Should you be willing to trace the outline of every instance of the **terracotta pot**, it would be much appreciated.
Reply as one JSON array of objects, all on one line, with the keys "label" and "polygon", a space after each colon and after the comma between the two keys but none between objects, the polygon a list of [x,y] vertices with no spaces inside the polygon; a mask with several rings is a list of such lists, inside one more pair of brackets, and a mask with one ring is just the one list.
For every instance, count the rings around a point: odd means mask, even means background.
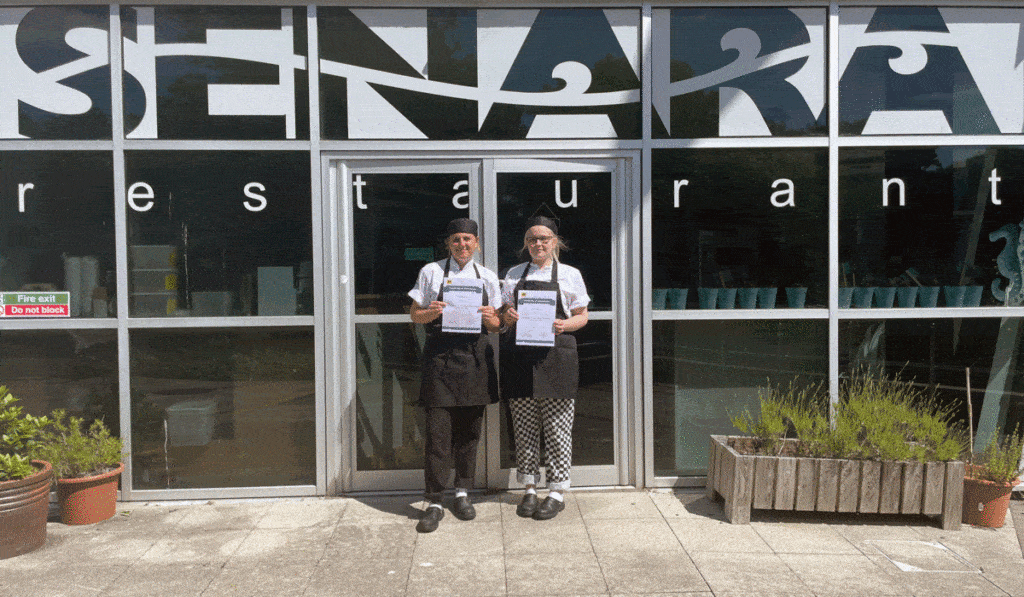
[{"label": "terracotta pot", "polygon": [[116,493],[119,479],[124,467],[123,462],[115,470],[98,475],[80,478],[57,479],[57,491],[62,523],[68,525],[91,524],[112,518],[116,511]]},{"label": "terracotta pot", "polygon": [[1001,483],[972,478],[964,478],[963,511],[963,522],[977,526],[996,528],[1003,526],[1012,490],[1017,482]]},{"label": "terracotta pot", "polygon": [[30,552],[42,546],[46,539],[46,528],[49,506],[49,496],[52,474],[52,466],[47,462],[34,459],[33,463],[40,471],[23,479],[0,482],[0,551],[0,560]]}]

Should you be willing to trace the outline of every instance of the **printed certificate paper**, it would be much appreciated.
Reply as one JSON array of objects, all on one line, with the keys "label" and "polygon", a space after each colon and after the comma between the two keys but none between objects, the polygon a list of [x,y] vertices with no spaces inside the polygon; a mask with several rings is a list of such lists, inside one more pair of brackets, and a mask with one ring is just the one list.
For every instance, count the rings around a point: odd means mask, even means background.
[{"label": "printed certificate paper", "polygon": [[554,290],[520,290],[518,298],[518,307],[519,319],[517,324],[516,339],[516,345],[550,347],[555,345],[553,325],[555,318],[557,296]]},{"label": "printed certificate paper", "polygon": [[479,310],[483,303],[483,280],[474,278],[446,278],[444,282],[444,301],[447,305],[442,312],[442,331],[457,333],[479,333],[482,325],[482,315]]}]

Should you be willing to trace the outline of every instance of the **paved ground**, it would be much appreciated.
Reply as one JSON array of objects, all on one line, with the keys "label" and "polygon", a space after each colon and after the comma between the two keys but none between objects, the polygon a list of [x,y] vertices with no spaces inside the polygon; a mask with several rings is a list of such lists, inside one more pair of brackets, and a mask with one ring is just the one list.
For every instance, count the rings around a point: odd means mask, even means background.
[{"label": "paved ground", "polygon": [[519,493],[502,493],[477,497],[478,519],[460,522],[449,513],[434,534],[420,535],[413,530],[420,503],[409,497],[226,501],[195,503],[121,504],[115,518],[86,528],[49,523],[47,545],[35,552],[0,562],[0,596],[23,597],[118,595],[123,596],[412,596],[685,595],[689,597],[779,595],[936,596],[940,597],[1024,595],[1024,559],[1010,515],[1004,528],[943,531],[930,519],[911,517],[863,518],[755,513],[750,526],[723,523],[721,508],[699,494],[664,491],[572,492],[566,510],[551,522],[520,519],[514,513]]}]

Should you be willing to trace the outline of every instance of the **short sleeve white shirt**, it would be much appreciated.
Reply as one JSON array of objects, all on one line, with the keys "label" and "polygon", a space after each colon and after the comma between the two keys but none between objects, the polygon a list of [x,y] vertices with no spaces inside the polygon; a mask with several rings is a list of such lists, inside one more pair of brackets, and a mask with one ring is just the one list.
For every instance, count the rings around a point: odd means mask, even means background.
[{"label": "short sleeve white shirt", "polygon": [[[408,292],[408,296],[422,308],[426,308],[432,301],[436,300],[444,278],[444,269],[447,259],[426,264],[420,271],[415,287]],[[476,278],[478,270],[488,297],[488,305],[498,309],[503,305],[499,280],[496,274],[490,270],[472,261],[468,262],[465,268],[460,268],[456,260],[451,260],[448,276],[453,277],[463,277]]]},{"label": "short sleeve white shirt", "polygon": [[[558,282],[563,305],[570,313],[575,309],[587,307],[590,301],[581,273],[577,268],[558,262]],[[530,267],[526,280],[551,281],[552,275],[552,264],[539,269],[534,264],[524,263],[513,267],[507,272],[502,284],[502,296],[505,303],[514,304],[512,293],[522,277],[528,264]]]}]

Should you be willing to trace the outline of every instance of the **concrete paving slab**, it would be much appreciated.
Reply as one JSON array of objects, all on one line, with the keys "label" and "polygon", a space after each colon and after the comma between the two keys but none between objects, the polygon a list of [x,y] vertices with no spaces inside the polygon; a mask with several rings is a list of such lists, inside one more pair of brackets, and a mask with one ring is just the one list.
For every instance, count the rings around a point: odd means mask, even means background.
[{"label": "concrete paving slab", "polygon": [[1012,597],[1024,597],[1024,562],[1019,563],[1010,563],[1004,566],[989,566],[984,572],[984,577]]},{"label": "concrete paving slab", "polygon": [[977,597],[1000,596],[1005,597],[1006,593],[982,574],[969,572],[932,572],[926,571],[918,572],[902,570],[895,566],[884,556],[867,556],[884,571],[892,575],[904,587],[906,593],[919,597],[937,597],[966,596]]},{"label": "concrete paving slab", "polygon": [[323,559],[336,560],[381,559],[412,559],[418,533],[411,522],[391,522],[382,520],[358,521],[351,519],[345,519],[334,528],[333,533],[326,542]]},{"label": "concrete paving slab", "polygon": [[514,518],[503,523],[503,537],[505,554],[510,556],[533,553],[541,554],[560,553],[593,553],[591,539],[584,522],[581,518],[564,519],[558,518],[548,521],[537,521],[519,518],[512,514]]},{"label": "concrete paving slab", "polygon": [[652,501],[666,519],[683,518],[704,518],[687,509],[687,503],[695,501],[704,497],[703,492],[698,493],[694,491],[675,491],[667,489],[655,489],[647,490]]},{"label": "concrete paving slab", "polygon": [[408,595],[419,597],[485,597],[506,595],[506,574],[504,557],[496,556],[448,558],[437,562],[414,562],[409,572]]},{"label": "concrete paving slab", "polygon": [[792,553],[845,554],[856,555],[861,553],[854,544],[847,540],[836,528],[827,525],[808,523],[776,523],[752,522],[751,526],[776,553]]},{"label": "concrete paving slab", "polygon": [[[194,505],[155,505],[119,502],[115,514],[112,518],[95,524],[69,527],[81,532],[129,532],[138,536],[146,534],[154,536],[160,536],[169,532],[186,516],[192,511]],[[51,523],[48,527],[48,531],[55,526],[62,527],[66,525]]]},{"label": "concrete paving slab", "polygon": [[287,529],[253,529],[246,535],[227,561],[225,565],[229,567],[248,567],[257,565],[263,562],[274,562],[280,565],[293,565],[316,564],[324,557],[327,543],[334,533],[334,529],[329,527],[304,527]]},{"label": "concrete paving slab", "polygon": [[787,566],[780,556],[775,554],[753,553],[731,553],[703,552],[691,554],[691,558],[702,576],[716,596],[722,594],[750,595],[754,593],[808,597],[813,595],[810,587]]},{"label": "concrete paving slab", "polygon": [[884,556],[895,566],[902,571],[915,572],[979,572],[979,569],[939,542],[916,540],[870,540],[866,543],[875,547],[880,555]]},{"label": "concrete paving slab", "polygon": [[319,526],[333,526],[341,517],[346,507],[350,504],[350,500],[342,498],[304,498],[292,500],[283,500],[274,502],[257,524],[257,528],[265,529],[274,528],[289,528]]},{"label": "concrete paving slab", "polygon": [[148,564],[182,564],[223,566],[232,556],[251,531],[247,530],[231,530],[227,531],[214,531],[202,533],[170,534],[157,541],[137,562]]},{"label": "concrete paving slab", "polygon": [[463,557],[503,556],[502,526],[500,522],[494,523],[479,523],[475,521],[461,521],[449,514],[441,521],[437,530],[431,533],[421,534],[417,537],[413,557],[414,563],[436,563]]},{"label": "concrete paving slab", "polygon": [[870,524],[845,524],[843,525],[830,525],[863,553],[867,555],[880,555],[877,546],[872,542],[882,540],[907,541],[924,541],[926,537],[913,527],[898,525]]},{"label": "concrete paving slab", "polygon": [[508,595],[547,595],[606,594],[608,588],[596,556],[591,553],[547,553],[519,554],[505,560],[507,589]]},{"label": "concrete paving slab", "polygon": [[711,588],[690,558],[685,552],[631,550],[597,555],[606,582],[611,592],[641,594],[675,592],[706,592]]},{"label": "concrete paving slab", "polygon": [[70,564],[66,562],[55,562],[56,565],[45,569],[33,568],[0,569],[0,576],[3,586],[2,593],[7,597],[94,597],[115,583],[120,576],[129,569],[127,565],[113,566],[101,565],[90,565],[86,566]]},{"label": "concrete paving slab", "polygon": [[260,563],[252,566],[222,568],[202,594],[205,597],[260,597],[264,596],[283,597],[298,597],[302,596],[316,568],[315,564],[301,565],[278,565],[266,563]]},{"label": "concrete paving slab", "polygon": [[664,519],[632,519],[612,520],[598,519],[585,521],[594,551],[599,555],[628,551],[642,551],[646,552],[665,551],[683,553],[683,549],[677,537]]},{"label": "concrete paving slab", "polygon": [[747,552],[771,553],[772,549],[750,525],[735,525],[711,519],[693,517],[668,519],[668,524],[685,550],[690,553],[709,551],[742,553]]},{"label": "concrete paving slab", "polygon": [[104,565],[130,565],[145,555],[160,539],[148,536],[137,537],[132,534],[86,532],[79,534],[48,535],[46,543],[39,549],[24,555],[0,561],[0,570],[47,567],[55,562]]},{"label": "concrete paving slab", "polygon": [[260,519],[264,517],[272,506],[274,502],[261,500],[257,502],[235,503],[225,503],[209,502],[188,509],[178,522],[177,526],[182,529],[201,531],[212,528],[217,528],[223,530],[237,530],[254,528]]},{"label": "concrete paving slab", "polygon": [[393,522],[403,520],[411,520],[414,526],[419,517],[424,503],[419,496],[369,496],[353,498],[343,498],[348,502],[339,520],[373,520]]},{"label": "concrete paving slab", "polygon": [[312,572],[303,597],[364,597],[370,595],[377,597],[395,597],[405,595],[409,576],[409,559],[393,559],[389,560],[352,560],[324,561]]},{"label": "concrete paving slab", "polygon": [[889,574],[864,555],[779,554],[781,558],[818,597],[832,596],[842,597],[849,596],[894,596],[906,594],[906,589],[895,576]]},{"label": "concrete paving slab", "polygon": [[106,597],[200,597],[209,586],[214,577],[220,572],[220,567],[212,565],[150,564],[138,564],[132,566],[111,585],[99,594]]},{"label": "concrete paving slab", "polygon": [[576,492],[574,496],[579,507],[581,515],[586,519],[629,519],[662,518],[661,512],[651,498],[650,493],[639,491],[604,491],[600,492]]}]

